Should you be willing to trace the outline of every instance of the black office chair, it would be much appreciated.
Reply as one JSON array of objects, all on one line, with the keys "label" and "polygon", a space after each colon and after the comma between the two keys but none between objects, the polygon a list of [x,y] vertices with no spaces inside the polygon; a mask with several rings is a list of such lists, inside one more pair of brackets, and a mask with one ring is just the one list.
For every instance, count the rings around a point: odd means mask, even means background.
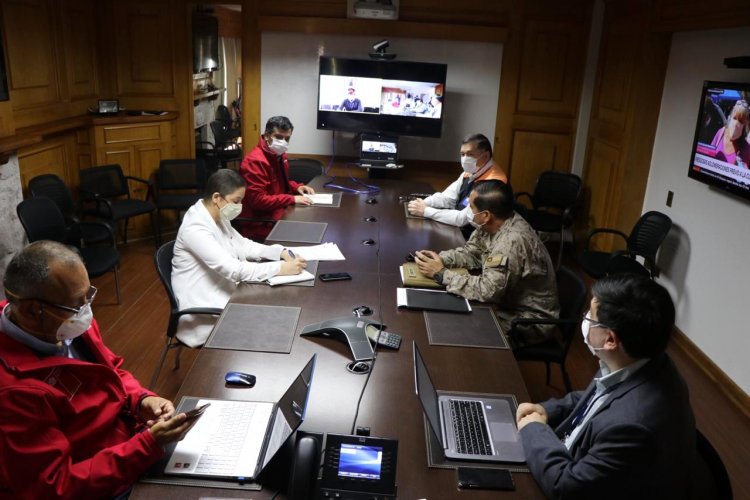
[{"label": "black office chair", "polygon": [[[121,303],[119,281],[119,254],[115,245],[115,236],[107,224],[94,221],[90,222],[86,221],[68,225],[59,209],[53,200],[45,197],[33,197],[19,203],[17,207],[17,213],[29,241],[52,240],[73,246],[77,248],[83,260],[89,277],[94,278],[105,274],[110,271],[114,272],[117,304]],[[110,235],[110,245],[81,246],[81,228],[87,225],[97,225],[109,231]]]},{"label": "black office chair", "polygon": [[230,129],[223,123],[217,120],[210,122],[210,127],[214,137],[214,149],[218,159],[224,169],[229,165],[227,164],[243,160],[243,153],[241,148],[233,136],[231,136]]},{"label": "black office chair", "polygon": [[202,159],[209,175],[216,172],[220,168],[221,164],[218,156],[218,152],[213,143],[206,141],[198,141],[196,144],[196,159]]},{"label": "black office chair", "polygon": [[160,357],[149,383],[149,388],[153,388],[157,381],[168,350],[177,348],[177,353],[173,370],[179,369],[180,363],[180,352],[183,345],[176,337],[180,317],[187,314],[195,314],[219,316],[223,310],[219,308],[192,308],[179,310],[172,286],[171,280],[172,270],[172,263],[175,241],[170,241],[160,246],[155,253],[154,258],[155,266],[161,282],[167,294],[170,304],[170,312],[166,335],[166,342],[161,352]]},{"label": "black office chair", "polygon": [[[607,275],[628,272],[654,277],[658,275],[656,260],[657,251],[672,227],[672,221],[668,216],[657,211],[650,211],[643,214],[636,223],[629,236],[617,229],[597,228],[591,230],[587,238],[584,252],[579,256],[578,261],[585,272],[593,278],[598,279]],[[602,234],[610,234],[618,236],[626,242],[626,249],[613,252],[595,251],[590,249],[592,240],[595,236]],[[641,265],[637,260],[638,257],[643,258],[645,265]]]},{"label": "black office chair", "polygon": [[303,184],[307,184],[314,178],[323,174],[324,167],[322,162],[316,159],[306,158],[291,158],[288,160],[289,166],[289,179]]},{"label": "black office chair", "polygon": [[161,244],[161,221],[160,214],[161,210],[176,210],[179,223],[180,213],[186,211],[200,199],[204,193],[208,176],[203,160],[197,159],[172,159],[170,160],[162,160],[156,175],[156,197],[158,240],[158,244]]},{"label": "black office chair", "polygon": [[561,265],[565,229],[572,226],[577,211],[580,205],[582,193],[582,182],[580,176],[570,173],[551,171],[541,172],[536,184],[533,193],[523,192],[516,193],[516,201],[525,196],[530,200],[532,207],[526,211],[524,217],[531,227],[538,232],[560,233],[560,243],[557,261],[557,267]]},{"label": "black office chair", "polygon": [[241,135],[241,131],[239,127],[237,122],[232,119],[231,114],[227,106],[223,105],[219,105],[216,109],[215,114],[215,120],[222,122],[226,127],[229,137],[233,138],[235,139]]},{"label": "black office chair", "polygon": [[[53,200],[58,207],[64,218],[67,226],[80,223],[80,221],[76,214],[76,207],[71,193],[68,187],[61,178],[53,174],[44,174],[30,179],[28,186],[29,192],[32,197],[45,197]],[[85,224],[79,226],[82,234],[82,238],[85,244],[91,244],[109,241],[113,231],[111,227],[107,228],[97,224]]]},{"label": "black office chair", "polygon": [[[571,392],[571,383],[565,367],[565,360],[571,344],[580,326],[582,313],[586,303],[587,295],[586,285],[578,275],[564,266],[560,266],[556,274],[558,293],[560,304],[560,314],[559,319],[542,319],[516,318],[511,321],[511,325],[508,335],[511,341],[515,358],[519,361],[531,361],[544,362],[546,367],[546,384],[550,385],[550,363],[556,363],[560,365],[566,392]],[[516,347],[517,343],[513,341],[515,335],[520,335],[519,327],[531,325],[556,325],[561,338],[554,336],[539,344]]]},{"label": "black office chair", "polygon": [[[116,164],[98,166],[80,170],[80,189],[82,200],[94,206],[84,212],[105,220],[110,221],[113,226],[124,219],[123,241],[127,244],[128,222],[130,218],[144,214],[150,214],[154,241],[158,241],[154,217],[155,205],[150,201],[152,190],[151,183],[147,180],[131,176],[125,176],[120,166]],[[147,188],[145,200],[131,198],[128,180],[144,184]]]},{"label": "black office chair", "polygon": [[691,476],[693,483],[693,490],[690,498],[704,500],[733,500],[733,493],[730,479],[724,464],[720,456],[707,438],[696,428],[696,446],[698,462],[697,470]]}]

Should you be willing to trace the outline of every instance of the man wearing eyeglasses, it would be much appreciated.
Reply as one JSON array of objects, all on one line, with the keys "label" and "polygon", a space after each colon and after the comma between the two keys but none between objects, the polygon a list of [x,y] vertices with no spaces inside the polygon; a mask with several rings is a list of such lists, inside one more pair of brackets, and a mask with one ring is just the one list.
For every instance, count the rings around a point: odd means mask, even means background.
[{"label": "man wearing eyeglasses", "polygon": [[550,400],[540,404],[522,403],[517,409],[517,421],[529,468],[548,498],[596,498],[619,499],[650,498],[689,498],[690,472],[695,459],[695,424],[686,385],[665,350],[674,325],[675,309],[669,294],[663,287],[643,276],[619,275],[603,278],[593,285],[590,309],[584,317],[581,327],[585,344],[600,363],[600,371],[585,391],[574,391],[561,400]]},{"label": "man wearing eyeglasses", "polygon": [[163,455],[163,446],[182,438],[192,424],[183,414],[176,414],[172,403],[143,388],[129,372],[121,369],[122,359],[114,355],[104,344],[90,308],[97,291],[90,283],[82,260],[73,250],[57,242],[39,241],[27,246],[13,258],[7,267],[3,282],[7,301],[0,302],[0,464],[0,498],[106,498],[125,493],[137,479]]}]

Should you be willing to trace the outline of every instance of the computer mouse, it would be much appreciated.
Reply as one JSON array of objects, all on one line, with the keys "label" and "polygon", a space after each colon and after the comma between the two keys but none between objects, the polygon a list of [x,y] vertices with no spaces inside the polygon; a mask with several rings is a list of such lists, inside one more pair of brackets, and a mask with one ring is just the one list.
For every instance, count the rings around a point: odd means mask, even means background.
[{"label": "computer mouse", "polygon": [[363,240],[362,243],[363,244],[367,246],[371,246],[376,244],[375,240],[374,240],[370,238],[370,239]]},{"label": "computer mouse", "polygon": [[253,375],[241,372],[230,371],[226,373],[225,378],[225,382],[230,385],[234,385],[246,387],[253,387],[256,382],[256,377]]},{"label": "computer mouse", "polygon": [[373,314],[373,310],[368,306],[364,305],[360,305],[352,309],[352,312],[359,317],[364,316],[368,316]]},{"label": "computer mouse", "polygon": [[364,219],[367,222],[377,222],[377,218],[373,216],[369,216]]},{"label": "computer mouse", "polygon": [[368,204],[377,204],[378,202],[379,201],[375,198],[370,198],[366,200],[367,205]]}]

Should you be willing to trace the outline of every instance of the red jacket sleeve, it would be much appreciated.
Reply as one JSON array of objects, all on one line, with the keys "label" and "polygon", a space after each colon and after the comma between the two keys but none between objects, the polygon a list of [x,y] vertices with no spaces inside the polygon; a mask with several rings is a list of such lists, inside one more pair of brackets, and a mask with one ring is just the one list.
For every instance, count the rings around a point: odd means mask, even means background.
[{"label": "red jacket sleeve", "polygon": [[[270,166],[258,159],[253,157],[252,152],[246,156],[241,165],[240,172],[247,184],[244,202],[248,204],[253,210],[268,212],[295,204],[294,195],[288,194],[268,194],[277,192],[279,190],[273,183],[269,174]],[[292,189],[296,190],[295,183],[290,183]]]}]

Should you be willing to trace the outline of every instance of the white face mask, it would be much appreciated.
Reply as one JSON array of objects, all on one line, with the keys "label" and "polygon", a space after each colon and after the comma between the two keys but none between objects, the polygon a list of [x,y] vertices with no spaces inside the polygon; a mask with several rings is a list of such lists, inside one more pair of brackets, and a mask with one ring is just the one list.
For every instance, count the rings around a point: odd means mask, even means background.
[{"label": "white face mask", "polygon": [[467,156],[461,156],[461,164],[462,168],[466,173],[473,174],[478,170],[477,163],[477,159],[473,157]]},{"label": "white face mask", "polygon": [[[581,330],[584,342],[590,351],[592,355],[596,356],[597,351],[604,350],[604,347],[594,347],[590,344],[588,339],[590,328],[591,321],[584,319],[581,324]],[[588,313],[585,315],[588,316]]]},{"label": "white face mask", "polygon": [[275,153],[275,154],[280,155],[284,154],[288,149],[288,142],[282,139],[273,138],[271,144],[269,144],[269,149]]},{"label": "white face mask", "polygon": [[[486,223],[486,222],[483,224],[479,224],[474,221],[475,214],[469,208],[469,212],[467,216],[469,224],[476,229],[481,229]],[[478,212],[481,213],[483,212]]]},{"label": "white face mask", "polygon": [[727,124],[727,129],[730,133],[731,140],[737,140],[741,135],[744,127],[737,119],[731,118]]},{"label": "white face mask", "polygon": [[56,331],[56,337],[58,341],[72,340],[80,336],[88,330],[93,320],[93,314],[90,303],[86,303],[77,313],[63,321]]},{"label": "white face mask", "polygon": [[220,215],[222,219],[229,221],[234,219],[239,216],[242,210],[242,203],[228,203],[220,209]]}]

